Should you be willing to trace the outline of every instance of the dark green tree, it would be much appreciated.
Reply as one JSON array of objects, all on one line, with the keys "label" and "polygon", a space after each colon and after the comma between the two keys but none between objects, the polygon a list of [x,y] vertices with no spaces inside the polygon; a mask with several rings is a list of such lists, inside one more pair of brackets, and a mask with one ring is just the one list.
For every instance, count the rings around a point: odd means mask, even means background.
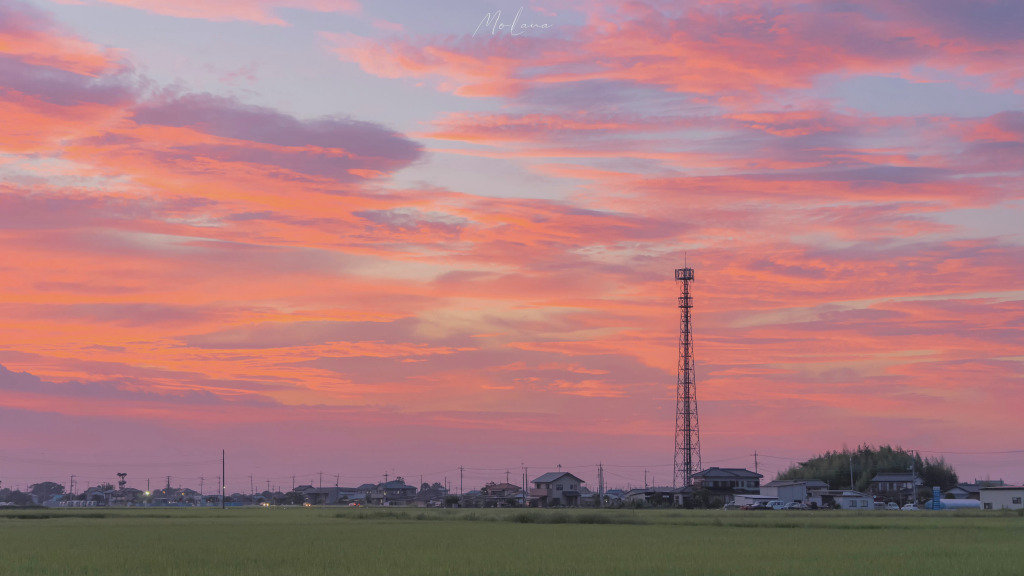
[{"label": "dark green tree", "polygon": [[54,496],[64,494],[65,488],[63,485],[53,482],[46,481],[30,485],[29,488],[30,492],[40,503],[48,500]]},{"label": "dark green tree", "polygon": [[826,481],[831,489],[850,488],[851,464],[853,475],[853,488],[862,491],[867,490],[871,480],[876,474],[888,472],[909,472],[914,468],[926,487],[939,486],[943,491],[957,485],[958,480],[955,470],[941,458],[923,460],[920,455],[900,448],[887,445],[877,446],[863,445],[854,450],[830,451],[793,466],[777,475],[776,480],[815,479]]}]

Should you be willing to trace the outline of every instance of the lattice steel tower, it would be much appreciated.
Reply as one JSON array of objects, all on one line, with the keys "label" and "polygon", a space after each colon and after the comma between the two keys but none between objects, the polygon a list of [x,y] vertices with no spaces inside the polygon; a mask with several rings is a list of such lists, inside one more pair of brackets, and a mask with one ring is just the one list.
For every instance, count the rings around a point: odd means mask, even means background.
[{"label": "lattice steel tower", "polygon": [[692,268],[675,269],[675,279],[680,285],[680,294],[677,305],[681,308],[678,352],[676,402],[675,445],[673,467],[674,473],[673,486],[692,486],[693,475],[701,470],[699,426],[693,356],[693,348],[691,324],[691,312],[693,301],[690,292],[690,285],[694,280],[694,272]]}]

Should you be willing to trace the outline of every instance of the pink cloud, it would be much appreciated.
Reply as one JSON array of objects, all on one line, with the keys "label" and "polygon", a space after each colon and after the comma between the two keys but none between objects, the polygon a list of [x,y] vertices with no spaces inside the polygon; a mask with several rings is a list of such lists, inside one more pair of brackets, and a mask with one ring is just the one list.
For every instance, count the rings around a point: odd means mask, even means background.
[{"label": "pink cloud", "polygon": [[213,2],[198,0],[180,0],[173,2],[166,2],[159,0],[91,0],[95,2],[104,2],[152,12],[158,14],[182,18],[193,18],[217,21],[246,21],[264,25],[287,25],[286,21],[279,16],[278,9],[295,9],[319,12],[358,12],[361,8],[359,2],[355,0],[220,0]]}]

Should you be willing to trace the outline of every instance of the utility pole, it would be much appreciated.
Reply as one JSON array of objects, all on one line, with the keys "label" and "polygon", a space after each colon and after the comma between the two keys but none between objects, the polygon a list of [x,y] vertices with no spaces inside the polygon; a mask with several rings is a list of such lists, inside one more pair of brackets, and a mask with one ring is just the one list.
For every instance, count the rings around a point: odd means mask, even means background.
[{"label": "utility pole", "polygon": [[757,451],[755,451],[754,456],[755,474],[759,473],[758,466],[758,455]]},{"label": "utility pole", "polygon": [[598,507],[603,507],[604,501],[604,496],[605,488],[603,470],[603,464],[599,462],[598,468],[599,496]]},{"label": "utility pole", "polygon": [[644,471],[644,485],[645,491],[648,487],[648,483],[647,478],[648,471],[646,468]]},{"label": "utility pole", "polygon": [[[336,481],[335,486],[336,487],[340,487],[340,474],[335,474]],[[422,480],[422,475],[421,478]]]},{"label": "utility pole", "polygon": [[200,499],[201,503],[205,506],[205,498],[204,491],[203,486],[204,488],[204,482],[205,478],[202,476],[200,476]]},{"label": "utility pole", "polygon": [[266,480],[267,486],[267,491],[269,494],[270,490],[270,482],[272,482],[268,479]]},{"label": "utility pole", "polygon": [[292,475],[291,480],[292,478],[292,486],[291,491],[294,491],[295,487],[295,475]]},{"label": "utility pole", "polygon": [[460,473],[460,496],[464,495],[463,494],[463,477],[464,467],[460,465],[459,469]]},{"label": "utility pole", "polygon": [[916,460],[912,451],[911,453],[911,473],[911,503],[916,505]]},{"label": "utility pole", "polygon": [[849,455],[850,477],[851,491],[855,490],[854,482],[853,465],[853,461],[852,457],[853,455],[852,451]]},{"label": "utility pole", "polygon": [[251,503],[254,503],[255,499],[254,479],[252,474],[249,475],[250,483],[250,493]]},{"label": "utility pole", "polygon": [[506,470],[506,484],[510,483],[509,482],[509,480],[510,472],[508,468]]},{"label": "utility pole", "polygon": [[171,476],[167,475],[169,476],[166,476],[166,489],[169,493],[170,492],[171,488]]},{"label": "utility pole", "polygon": [[69,488],[68,492],[69,498],[73,498],[74,494],[74,483],[75,475],[71,474],[70,477],[69,484]]},{"label": "utility pole", "polygon": [[221,509],[225,509],[225,501],[226,479],[225,456],[225,452],[222,448],[222,474],[219,481],[220,489],[220,499]]},{"label": "utility pole", "polygon": [[527,507],[529,502],[528,489],[528,468],[523,464],[523,493],[524,501],[523,503],[524,507]]}]

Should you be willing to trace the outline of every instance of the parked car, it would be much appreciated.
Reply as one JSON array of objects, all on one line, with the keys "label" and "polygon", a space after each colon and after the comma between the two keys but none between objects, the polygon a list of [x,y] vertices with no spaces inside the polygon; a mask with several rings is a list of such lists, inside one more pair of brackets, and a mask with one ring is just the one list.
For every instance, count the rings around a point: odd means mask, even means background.
[{"label": "parked car", "polygon": [[807,508],[801,503],[797,502],[790,502],[785,505],[782,509],[789,510],[803,510]]},{"label": "parked car", "polygon": [[766,504],[761,502],[753,503],[741,506],[741,509],[746,510],[764,510],[768,508]]},{"label": "parked car", "polygon": [[913,503],[907,503],[900,509],[903,511],[919,511],[920,509]]},{"label": "parked car", "polygon": [[894,502],[890,502],[886,504],[885,509],[891,511],[896,511],[900,510],[900,509],[899,505]]},{"label": "parked car", "polygon": [[779,510],[785,504],[780,500],[770,500],[765,504],[766,508],[775,510]]},{"label": "parked car", "polygon": [[723,506],[723,510],[736,510],[741,508],[741,506],[734,502],[728,502]]}]

